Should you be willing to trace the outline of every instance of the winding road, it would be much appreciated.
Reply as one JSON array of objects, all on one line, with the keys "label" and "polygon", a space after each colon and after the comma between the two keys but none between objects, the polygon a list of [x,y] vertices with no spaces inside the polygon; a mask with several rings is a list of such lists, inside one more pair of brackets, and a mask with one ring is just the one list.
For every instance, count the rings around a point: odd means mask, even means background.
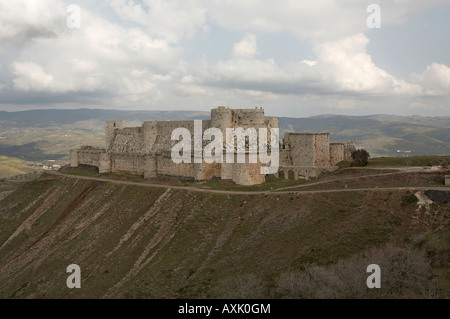
[{"label": "winding road", "polygon": [[[317,182],[304,185],[297,185],[274,190],[260,191],[235,191],[210,189],[187,186],[179,186],[156,184],[125,181],[94,177],[82,176],[66,174],[58,172],[46,172],[52,175],[78,179],[92,180],[97,181],[119,184],[140,186],[144,187],[165,188],[199,192],[223,194],[244,195],[253,195],[264,194],[268,195],[289,194],[306,194],[329,193],[342,192],[365,191],[378,191],[401,190],[409,190],[413,191],[424,190],[437,190],[450,191],[450,187],[423,187],[419,186],[409,187],[389,187],[367,188],[350,188],[322,190],[289,190],[289,188],[295,188],[311,186],[331,181],[330,180]],[[347,180],[361,177],[365,177],[400,174],[396,172],[394,173],[388,173],[360,176],[356,177],[344,178],[341,180]]]}]

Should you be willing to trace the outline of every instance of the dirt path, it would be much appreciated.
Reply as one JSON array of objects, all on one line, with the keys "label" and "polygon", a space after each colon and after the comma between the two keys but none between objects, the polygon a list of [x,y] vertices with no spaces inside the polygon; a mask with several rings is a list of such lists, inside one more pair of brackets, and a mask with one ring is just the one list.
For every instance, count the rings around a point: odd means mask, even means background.
[{"label": "dirt path", "polygon": [[381,168],[384,170],[391,170],[394,172],[385,173],[371,174],[367,175],[355,176],[346,177],[331,179],[310,183],[290,186],[279,188],[273,191],[278,191],[288,189],[307,187],[318,185],[335,181],[339,180],[340,181],[353,180],[361,178],[385,176],[399,175],[399,174],[419,172],[430,173],[434,173],[438,171],[425,170],[423,167],[400,167],[398,168]]},{"label": "dirt path", "polygon": [[279,188],[273,191],[278,191],[288,189],[307,187],[318,185],[331,182],[338,180],[340,181],[351,180],[362,178],[383,176],[387,176],[401,174],[406,173],[403,171],[395,171],[397,172],[388,173],[372,174],[368,175],[356,176],[339,178],[320,181],[306,184],[302,184],[290,186]]},{"label": "dirt path", "polygon": [[[327,190],[308,190],[304,191],[300,190],[286,190],[279,191],[279,189],[275,190],[261,191],[234,191],[199,188],[187,186],[178,186],[155,184],[151,184],[135,182],[113,180],[109,179],[93,177],[71,175],[57,172],[48,172],[49,174],[71,178],[93,180],[119,184],[132,185],[145,187],[164,188],[176,189],[190,191],[209,193],[242,195],[252,195],[269,194],[273,195],[282,194],[293,194],[302,193],[307,194],[326,193],[341,192],[364,191],[402,190],[445,190],[450,191],[450,187],[422,187],[418,186],[412,187],[390,187],[368,188],[335,189]],[[372,175],[367,175],[363,177],[377,176],[384,175],[382,174],[376,174]],[[312,183],[304,186],[310,186],[318,183],[322,183],[326,181],[320,181],[322,182]],[[303,187],[301,185],[297,185],[292,187],[293,188]],[[398,172],[394,173],[383,173],[386,174],[398,174]],[[360,177],[352,177],[354,179]]]}]

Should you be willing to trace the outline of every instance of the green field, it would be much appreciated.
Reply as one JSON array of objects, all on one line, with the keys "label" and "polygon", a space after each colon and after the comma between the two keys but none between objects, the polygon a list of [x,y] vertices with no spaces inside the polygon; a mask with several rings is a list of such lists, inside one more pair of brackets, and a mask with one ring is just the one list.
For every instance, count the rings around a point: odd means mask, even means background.
[{"label": "green field", "polygon": [[419,166],[426,167],[442,165],[450,165],[450,156],[414,156],[412,157],[403,158],[401,157],[382,157],[369,159],[369,163],[367,167],[371,168],[372,167],[382,168],[385,167],[402,167]]},{"label": "green field", "polygon": [[36,168],[32,168],[28,166],[26,162],[20,159],[0,155],[0,178],[7,178],[18,175],[26,174],[32,172],[36,170]]},{"label": "green field", "polygon": [[[450,156],[414,156],[410,157],[383,157],[369,158],[368,164],[365,168],[391,168],[408,167],[419,166],[423,167],[440,166],[438,165],[446,166],[450,165]],[[352,160],[348,159],[337,164],[340,168],[347,168],[351,167]],[[353,168],[358,169],[358,166]]]}]

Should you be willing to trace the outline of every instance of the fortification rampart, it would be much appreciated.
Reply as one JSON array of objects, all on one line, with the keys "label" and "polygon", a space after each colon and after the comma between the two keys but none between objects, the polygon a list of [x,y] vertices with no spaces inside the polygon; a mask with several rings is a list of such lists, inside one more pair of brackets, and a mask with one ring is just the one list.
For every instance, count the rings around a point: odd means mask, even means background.
[{"label": "fortification rampart", "polygon": [[[171,150],[178,141],[171,139],[173,131],[178,128],[185,128],[190,132],[191,136],[195,135],[194,121],[146,121],[139,127],[123,127],[123,121],[107,121],[106,126],[105,149],[89,147],[84,147],[70,152],[70,166],[75,167],[81,164],[93,165],[99,167],[99,172],[123,172],[142,175],[146,178],[152,178],[160,176],[173,176],[197,180],[224,179],[233,181],[239,184],[248,185],[259,184],[265,182],[265,175],[261,173],[261,167],[268,165],[259,160],[255,163],[250,163],[248,149],[246,151],[244,163],[238,163],[235,153],[234,163],[227,163],[224,156],[224,163],[211,163],[204,161],[197,163],[193,160],[189,163],[183,163],[176,164],[171,157]],[[354,142],[350,141],[330,143],[329,133],[286,133],[282,142],[279,146],[279,159],[280,171],[285,173],[286,178],[292,171],[297,179],[299,175],[308,176],[316,176],[325,170],[330,170],[338,162],[348,157],[355,148]],[[270,134],[272,128],[279,128],[279,121],[277,117],[265,117],[263,108],[247,109],[231,109],[227,107],[220,107],[211,110],[211,120],[201,120],[201,134],[209,128],[218,128],[222,131],[224,148],[222,152],[226,150],[226,128],[254,128],[258,134],[260,128],[266,128],[268,133],[267,140],[269,151],[272,147]],[[191,139],[191,150],[194,151],[194,139]],[[209,141],[203,140],[203,148]]]},{"label": "fortification rampart", "polygon": [[342,161],[345,159],[345,144],[341,142],[331,142],[330,145],[330,165],[333,166]]}]

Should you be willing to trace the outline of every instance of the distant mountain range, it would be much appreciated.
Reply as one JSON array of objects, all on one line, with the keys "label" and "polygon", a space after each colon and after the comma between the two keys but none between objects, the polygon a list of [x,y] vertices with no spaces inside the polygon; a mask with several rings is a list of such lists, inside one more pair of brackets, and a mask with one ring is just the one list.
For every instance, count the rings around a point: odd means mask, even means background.
[{"label": "distant mountain range", "polygon": [[450,155],[450,117],[433,117],[411,116],[383,115],[353,116],[328,115],[326,116],[317,116],[306,118],[280,118],[280,128],[285,130],[302,131],[309,131],[313,132],[324,131],[331,133],[330,140],[355,140],[359,146],[365,148],[374,156],[403,156],[426,155]]},{"label": "distant mountain range", "polygon": [[[103,145],[105,121],[110,120],[124,120],[126,126],[138,125],[146,120],[183,120],[206,119],[210,118],[210,112],[194,111],[133,111],[94,109],[48,109],[14,112],[0,111],[0,155],[13,156],[28,160],[41,160],[49,157],[67,159],[68,149],[86,144]],[[280,131],[282,137],[285,131],[312,132],[331,132],[331,141],[342,140],[355,140],[357,145],[368,150],[372,156],[450,155],[450,116],[442,117],[407,116],[387,115],[350,116],[334,115],[320,115],[306,118],[296,118],[280,117]]]},{"label": "distant mountain range", "polygon": [[146,120],[179,120],[184,119],[188,120],[199,119],[205,119],[209,118],[209,112],[193,111],[129,111],[117,110],[95,109],[52,109],[11,112],[0,111],[0,126],[11,127],[39,127],[43,128],[47,127],[74,124],[78,122],[93,120],[101,122],[103,126],[107,120],[141,121],[142,122]]}]

